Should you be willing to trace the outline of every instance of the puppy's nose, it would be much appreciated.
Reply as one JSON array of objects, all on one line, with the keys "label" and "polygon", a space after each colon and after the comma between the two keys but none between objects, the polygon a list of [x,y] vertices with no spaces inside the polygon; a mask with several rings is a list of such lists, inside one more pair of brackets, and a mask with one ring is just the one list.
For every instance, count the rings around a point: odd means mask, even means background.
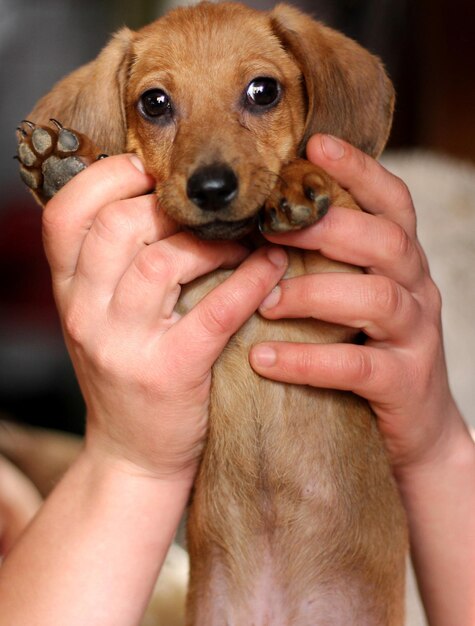
[{"label": "puppy's nose", "polygon": [[238,180],[233,170],[228,165],[218,163],[199,168],[192,174],[187,183],[187,194],[189,199],[200,208],[206,211],[216,211],[226,207],[236,196],[238,192]]}]

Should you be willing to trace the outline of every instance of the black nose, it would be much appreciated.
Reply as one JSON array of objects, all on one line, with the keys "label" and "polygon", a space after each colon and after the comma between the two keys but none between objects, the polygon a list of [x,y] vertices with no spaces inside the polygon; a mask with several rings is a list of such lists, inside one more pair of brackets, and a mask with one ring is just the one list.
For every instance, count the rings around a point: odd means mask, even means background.
[{"label": "black nose", "polygon": [[206,211],[216,211],[226,207],[236,196],[238,191],[238,180],[233,170],[228,165],[218,163],[199,168],[192,174],[187,183],[187,194],[189,199],[200,208]]}]

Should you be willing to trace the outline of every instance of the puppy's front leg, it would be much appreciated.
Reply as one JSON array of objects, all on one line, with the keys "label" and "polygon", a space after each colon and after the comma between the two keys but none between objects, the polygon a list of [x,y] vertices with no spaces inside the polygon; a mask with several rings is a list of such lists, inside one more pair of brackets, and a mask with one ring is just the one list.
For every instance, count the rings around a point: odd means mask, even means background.
[{"label": "puppy's front leg", "polygon": [[316,222],[326,214],[331,204],[336,204],[354,209],[360,209],[349,194],[342,189],[325,171],[304,159],[295,159],[284,165],[280,172],[277,183],[266,202],[260,214],[260,228],[265,233],[279,233],[302,229]]},{"label": "puppy's front leg", "polygon": [[41,126],[28,121],[23,121],[17,130],[18,148],[18,159],[20,163],[20,175],[23,181],[30,189],[39,203],[44,206],[68,181],[94,161],[106,156],[88,137],[76,131],[65,128],[56,120],[51,120],[51,126]]}]

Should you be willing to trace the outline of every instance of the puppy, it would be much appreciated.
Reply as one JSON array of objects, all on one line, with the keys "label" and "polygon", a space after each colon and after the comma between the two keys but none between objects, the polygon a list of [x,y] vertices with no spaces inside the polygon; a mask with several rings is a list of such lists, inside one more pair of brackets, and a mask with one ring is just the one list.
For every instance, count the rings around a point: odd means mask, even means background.
[{"label": "puppy", "polygon": [[[355,43],[284,4],[264,13],[234,3],[204,4],[175,10],[137,32],[122,29],[94,61],[71,74],[42,99],[18,132],[22,178],[43,205],[66,181],[103,153],[136,152],[158,182],[157,194],[161,208],[182,227],[205,239],[250,237],[255,243],[258,223],[263,231],[280,232],[305,227],[323,216],[331,203],[358,209],[351,197],[323,172],[302,158],[306,141],[313,132],[334,133],[375,157],[382,151],[391,125],[394,91],[379,61]],[[312,320],[265,321],[256,315],[235,335],[214,367],[208,438],[191,502],[188,530],[191,571],[186,623],[190,626],[233,626],[402,625],[405,557],[407,543],[405,519],[376,422],[366,402],[348,393],[281,384],[259,378],[248,365],[249,346],[263,339],[326,343],[355,340],[355,331]],[[311,253],[291,250],[288,276],[314,272],[361,271]],[[178,307],[184,312],[230,273],[222,269],[196,281],[184,290]]]}]

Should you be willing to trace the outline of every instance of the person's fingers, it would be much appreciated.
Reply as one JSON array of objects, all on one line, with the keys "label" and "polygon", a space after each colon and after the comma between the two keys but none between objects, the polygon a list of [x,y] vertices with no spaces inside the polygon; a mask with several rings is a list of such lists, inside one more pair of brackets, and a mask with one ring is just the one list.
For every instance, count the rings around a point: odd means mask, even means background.
[{"label": "person's fingers", "polygon": [[267,235],[267,239],[273,242],[321,252],[325,257],[364,268],[370,273],[381,274],[394,280],[411,291],[417,288],[419,282],[426,274],[425,265],[420,253],[420,248],[407,234],[401,226],[389,220],[378,218],[366,213],[340,207],[332,207],[325,217],[315,224],[303,230],[290,232],[283,235]]},{"label": "person's fingers", "polygon": [[308,275],[282,280],[259,307],[260,313],[268,319],[311,317],[361,330],[374,340],[397,342],[401,340],[407,341],[411,335],[418,332],[419,306],[414,298],[396,282],[381,276],[360,274],[327,273]]},{"label": "person's fingers", "polygon": [[106,206],[98,212],[86,237],[79,255],[75,276],[77,283],[85,283],[86,288],[102,295],[111,296],[120,279],[139,252],[154,243],[168,237],[177,232],[178,226],[166,217],[157,207],[157,198],[153,195],[146,195],[135,198],[114,202]]},{"label": "person's fingers", "polygon": [[43,212],[43,232],[45,248],[55,282],[69,279],[74,275],[80,251],[85,237],[92,225],[95,217],[99,210],[108,203],[127,198],[132,198],[145,194],[154,187],[154,180],[144,172],[140,160],[134,155],[119,155],[98,161],[81,172],[65,185],[48,203]]},{"label": "person's fingers", "polygon": [[136,255],[118,283],[109,305],[109,315],[123,322],[140,319],[143,327],[148,329],[148,325],[171,316],[180,292],[180,286],[189,282],[220,267],[234,267],[248,255],[249,251],[237,243],[231,242],[204,242],[185,232],[180,232],[172,236],[145,247]]},{"label": "person's fingers", "polygon": [[328,135],[316,135],[311,137],[307,145],[307,155],[310,161],[326,170],[343,188],[347,189],[356,201],[364,210],[376,215],[384,217],[400,225],[411,237],[415,237],[416,221],[414,209],[410,193],[405,183],[400,179],[389,172],[380,164],[370,157],[344,141]]},{"label": "person's fingers", "polygon": [[236,269],[229,278],[213,290],[167,332],[167,340],[183,348],[174,350],[174,359],[186,362],[180,364],[179,370],[190,369],[190,355],[200,356],[192,362],[196,377],[207,376],[211,367],[222,351],[230,338],[253,314],[264,297],[274,287],[285,272],[288,262],[287,254],[281,249],[264,247],[257,250]]},{"label": "person's fingers", "polygon": [[350,344],[309,344],[277,342],[266,342],[252,347],[249,357],[251,365],[256,372],[264,376],[278,381],[353,392],[375,402],[384,402],[398,394],[395,383],[401,387],[408,383],[412,373],[401,368],[401,364],[390,351],[378,349],[373,347]]}]

